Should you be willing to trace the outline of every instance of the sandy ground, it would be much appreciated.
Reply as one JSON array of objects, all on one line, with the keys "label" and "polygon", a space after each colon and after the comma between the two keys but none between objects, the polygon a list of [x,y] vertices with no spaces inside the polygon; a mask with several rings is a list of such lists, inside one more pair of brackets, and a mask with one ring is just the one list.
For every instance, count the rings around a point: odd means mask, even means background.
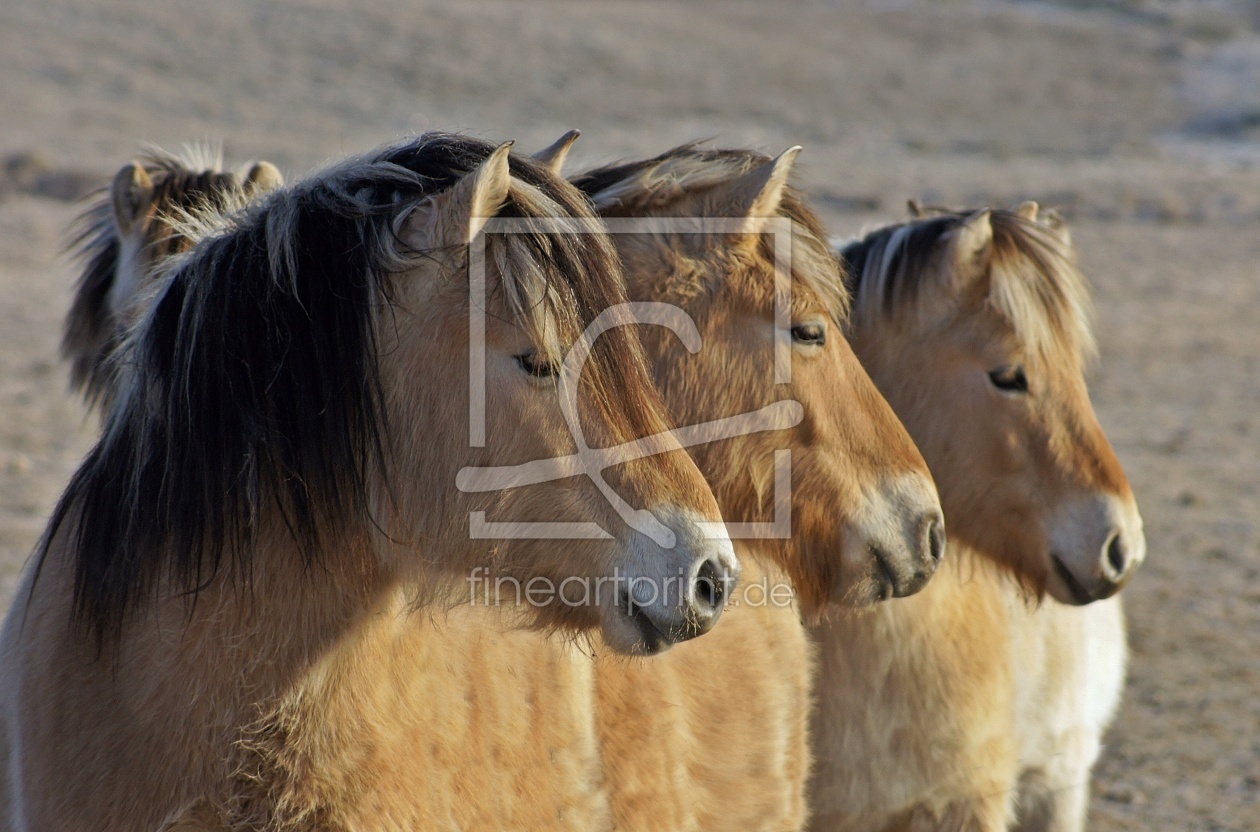
[{"label": "sandy ground", "polygon": [[143,143],[220,139],[233,160],[268,157],[296,176],[318,162],[428,128],[466,129],[536,147],[574,125],[586,133],[571,159],[573,168],[704,136],[773,151],[802,143],[801,174],[837,235],[900,216],[905,198],[974,204],[1034,198],[1066,208],[1097,296],[1102,362],[1092,382],[1100,415],[1130,473],[1146,519],[1151,556],[1127,593],[1133,648],[1131,683],[1097,774],[1092,813],[1096,830],[1257,830],[1260,818],[1260,328],[1260,6],[1249,0],[1020,2],[905,0],[757,5],[737,2],[653,3],[465,2],[448,6],[407,0],[342,3],[175,0],[8,0],[0,6],[0,608],[95,425],[68,394],[55,347],[73,273],[59,251],[79,193],[104,179]]}]

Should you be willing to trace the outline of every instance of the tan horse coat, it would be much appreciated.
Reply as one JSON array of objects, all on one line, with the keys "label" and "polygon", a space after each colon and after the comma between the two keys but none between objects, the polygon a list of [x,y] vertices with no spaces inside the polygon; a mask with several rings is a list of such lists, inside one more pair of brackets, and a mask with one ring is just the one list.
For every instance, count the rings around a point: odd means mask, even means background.
[{"label": "tan horse coat", "polygon": [[[496,620],[508,611],[456,610],[431,622],[416,606],[461,599],[457,576],[488,562],[492,573],[518,578],[610,575],[614,565],[653,563],[654,551],[640,541],[522,543],[486,551],[454,523],[468,514],[470,498],[418,493],[411,483],[449,482],[456,472],[437,458],[440,450],[458,447],[459,414],[449,402],[428,415],[390,459],[390,470],[411,469],[389,501],[386,482],[373,482],[362,498],[373,506],[377,533],[360,536],[354,522],[322,527],[316,563],[295,542],[295,520],[264,501],[250,517],[249,571],[196,572],[195,603],[177,569],[159,570],[113,628],[105,619],[95,640],[74,620],[82,557],[72,532],[83,510],[71,503],[36,570],[29,570],[0,638],[0,829],[37,830],[194,828],[291,829],[405,829],[500,824],[506,828],[596,825],[607,812],[580,788],[597,778],[589,704],[552,698],[556,685],[591,690],[589,660],[526,631],[488,639],[523,622]],[[331,183],[299,184],[242,221],[284,227],[275,212],[307,210],[289,202],[322,200],[340,210],[382,197],[361,212],[393,233],[370,237],[385,244],[422,223],[439,243],[454,233],[465,244],[499,208],[543,216],[586,216],[577,194],[540,168],[470,139],[428,136],[387,151],[389,164],[357,159],[330,174]],[[570,337],[581,317],[623,299],[614,260],[604,241],[538,240],[501,253],[508,270],[495,274],[528,300],[530,284],[573,293],[529,308],[495,307],[486,349],[495,364],[491,425],[508,460],[563,453],[571,448],[553,403],[521,374],[523,353],[540,362],[557,348],[542,335]],[[429,360],[442,367],[461,366],[425,342],[441,334],[442,292],[459,293],[428,274],[409,274],[394,298],[394,340],[384,345],[381,384],[395,426],[431,404],[433,397],[411,389]],[[601,398],[582,411],[593,442],[615,442],[665,429],[635,340],[607,336],[588,367]],[[632,504],[681,509],[675,556],[707,558],[721,542],[697,546],[687,517],[717,519],[713,498],[690,460],[677,450],[653,458],[653,468],[630,463],[610,479]],[[578,486],[471,501],[471,506],[529,513],[599,509],[600,501]],[[613,609],[520,609],[524,618],[552,628],[587,629],[603,624],[609,641],[640,621]],[[430,171],[454,159],[453,188],[411,204],[390,195],[421,180],[399,172],[406,163]],[[147,418],[125,389],[110,414],[101,448],[114,441],[122,417]],[[416,785],[441,784],[445,801],[417,801]],[[200,246],[175,268],[197,268],[209,257]],[[468,759],[494,761],[492,772],[458,764]],[[144,320],[163,321],[165,293]],[[384,190],[364,189],[371,177],[384,174]],[[558,259],[532,262],[530,245]],[[415,298],[436,286],[440,297]],[[573,776],[555,779],[557,766]]]},{"label": "tan horse coat", "polygon": [[[597,670],[603,752],[616,828],[639,830],[796,830],[807,820],[806,783],[810,765],[808,724],[814,652],[801,621],[828,604],[864,604],[887,596],[870,576],[869,552],[885,546],[910,560],[926,556],[921,525],[907,524],[909,539],[897,549],[871,530],[884,523],[897,528],[935,508],[923,461],[850,351],[837,324],[830,332],[826,355],[807,345],[794,346],[792,396],[807,406],[807,421],[794,431],[693,449],[729,521],[767,516],[772,448],[793,448],[792,539],[784,541],[737,541],[746,587],[779,587],[792,604],[760,603],[761,592],[739,593],[714,633],[647,662],[602,658]],[[754,223],[751,231],[727,236],[637,233],[614,234],[626,268],[631,299],[673,302],[687,311],[701,330],[704,347],[695,359],[688,359],[674,337],[656,328],[644,332],[667,403],[682,425],[761,407],[775,391],[769,380],[770,352],[758,349],[757,332],[770,330],[775,284],[769,237]],[[780,217],[792,221],[792,324],[842,321],[848,301],[818,221],[786,182],[792,151],[772,163],[756,153],[683,147],[650,160],[594,171],[575,179],[607,217]],[[846,557],[856,540],[865,557]]]},{"label": "tan horse coat", "polygon": [[[843,249],[859,287],[853,327],[855,347],[932,464],[950,525],[949,552],[931,585],[913,598],[895,600],[863,615],[835,617],[814,629],[821,662],[813,736],[817,767],[811,783],[812,828],[823,830],[1004,830],[1018,821],[1021,829],[1080,830],[1084,823],[1089,773],[1120,695],[1125,665],[1124,626],[1116,593],[1143,558],[1145,544],[1131,490],[1090,408],[1080,365],[1089,348],[1082,283],[1062,224],[1037,224],[1035,204],[1018,211],[948,215],[879,231]],[[1072,606],[1044,596],[1046,589],[1079,605]]]},{"label": "tan horse coat", "polygon": [[[598,642],[560,640],[514,629],[506,611],[467,605],[420,618],[408,617],[402,599],[377,613],[350,655],[356,659],[383,652],[406,657],[412,672],[395,671],[392,684],[351,684],[363,676],[343,672],[344,661],[335,656],[324,662],[328,693],[284,705],[265,720],[269,733],[340,709],[399,715],[374,727],[367,746],[380,749],[371,794],[384,790],[410,796],[413,812],[404,819],[420,828],[583,829],[797,829],[804,823],[811,650],[790,592],[765,598],[754,587],[788,587],[780,561],[794,553],[778,543],[747,559],[742,584],[753,588],[729,608],[719,629],[652,660],[619,658]],[[855,461],[833,475],[887,477],[890,473],[917,476],[928,507],[934,502],[917,453],[861,371],[845,380],[856,388],[843,398],[845,414],[859,437],[844,448]],[[698,190],[739,195],[747,186],[742,174],[768,162],[751,154],[724,159],[681,158],[705,172]],[[802,256],[801,304],[807,305],[811,284],[842,293],[833,261]],[[711,387],[715,373],[675,385],[674,409],[696,419],[715,416],[693,394]],[[305,802],[343,807],[342,813],[303,820],[324,829],[353,827],[355,795],[341,792]],[[171,820],[170,829],[217,829],[226,825],[211,805],[197,800]],[[705,342],[720,355],[723,341],[743,336],[715,313]],[[330,757],[319,780],[353,783],[338,773],[362,769],[361,760]],[[860,575],[845,586],[853,594],[887,592]],[[773,270],[766,264],[757,293],[762,306],[769,300]],[[723,203],[721,216],[753,209],[756,199]],[[793,499],[799,512],[811,511],[810,491],[796,490]],[[814,248],[823,245],[813,218],[801,215]],[[799,581],[817,583],[807,564],[791,561]],[[667,350],[656,356],[663,373],[682,359]],[[898,492],[890,508],[901,511],[916,504]],[[408,702],[425,702],[425,720],[417,720]],[[726,280],[716,256],[712,280]],[[744,509],[757,500],[734,491]],[[740,408],[755,408],[761,401],[736,399]],[[865,529],[856,522],[847,534],[863,536]],[[387,765],[393,757],[406,760],[407,767]],[[837,549],[844,541],[823,537]],[[759,210],[777,213],[777,203]],[[263,782],[284,781],[272,773]]]}]

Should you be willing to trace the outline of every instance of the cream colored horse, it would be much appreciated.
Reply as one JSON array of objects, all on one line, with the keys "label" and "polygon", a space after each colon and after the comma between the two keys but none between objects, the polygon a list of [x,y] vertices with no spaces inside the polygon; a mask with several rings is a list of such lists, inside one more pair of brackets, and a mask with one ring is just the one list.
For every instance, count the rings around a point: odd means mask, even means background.
[{"label": "cream colored horse", "polygon": [[[717,619],[697,576],[725,577],[736,568],[727,540],[706,538],[701,522],[719,517],[709,491],[687,455],[660,439],[665,452],[603,472],[609,484],[632,505],[649,507],[677,539],[672,549],[622,525],[610,506],[583,482],[466,494],[451,487],[460,466],[512,463],[569,453],[574,444],[556,401],[558,361],[591,319],[625,299],[612,252],[600,234],[520,233],[487,237],[487,447],[468,449],[468,284],[460,274],[487,218],[589,219],[579,195],[543,167],[471,139],[432,133],[316,175],[229,217],[208,213],[191,252],[178,259],[122,349],[129,365],[99,442],[67,489],[0,636],[0,823],[4,829],[151,829],[210,817],[232,829],[430,828],[434,811],[412,795],[444,753],[493,756],[501,731],[493,702],[521,695],[521,685],[482,690],[475,675],[461,677],[472,706],[451,714],[424,689],[460,672],[415,614],[416,605],[456,596],[474,566],[517,581],[683,576],[685,591],[671,602],[620,604],[615,581],[590,604],[523,604],[535,624],[569,630],[598,627],[611,648],[632,651],[700,634]],[[615,329],[601,336],[577,385],[582,425],[593,448],[667,434],[636,340]],[[592,518],[618,533],[610,540],[472,541],[465,518],[477,510],[512,517]],[[454,720],[470,721],[481,742],[458,748],[442,745],[441,729]],[[499,792],[485,806],[531,803],[532,794]]]},{"label": "cream colored horse", "polygon": [[[670,244],[668,257],[700,266],[687,304],[705,333],[700,362],[663,341],[657,363],[662,376],[674,365],[676,406],[702,421],[763,406],[787,395],[809,404],[805,422],[793,430],[755,434],[726,445],[750,462],[725,484],[751,520],[773,513],[775,494],[759,502],[753,491],[772,482],[775,449],[791,448],[793,485],[777,498],[789,501],[798,532],[789,540],[760,544],[746,593],[734,597],[721,627],[705,637],[716,649],[688,651],[682,644],[660,658],[625,660],[609,656],[603,644],[575,645],[510,628],[476,598],[425,625],[428,635],[420,642],[436,669],[421,687],[416,676],[406,696],[429,703],[429,720],[394,726],[429,762],[422,778],[395,784],[424,809],[423,828],[530,829],[780,829],[801,827],[809,757],[806,733],[811,656],[784,572],[789,571],[828,599],[860,604],[917,588],[934,564],[932,524],[940,519],[925,464],[848,349],[833,320],[847,300],[819,225],[786,183],[793,154],[775,162],[747,152],[712,153],[681,149],[649,163],[599,173],[629,189],[657,168],[687,171],[688,185],[662,213],[684,208],[752,226],[742,233],[706,239],[699,246],[647,235],[646,240]],[[774,264],[757,228],[773,215],[796,221],[792,272],[798,346],[793,347],[793,386],[777,389],[760,362],[773,366],[769,334],[773,329]],[[172,819],[169,830],[224,829],[218,810],[200,800]],[[735,398],[722,364],[737,356],[750,377]],[[627,261],[645,270],[630,281],[649,298],[655,276],[640,259]],[[857,552],[869,543],[875,557],[813,560],[815,553]],[[727,315],[725,303],[736,297],[752,305],[748,317]],[[557,166],[568,142],[543,154]],[[706,290],[714,294],[714,306],[695,305]],[[638,198],[618,197],[628,206],[652,195],[646,190]],[[818,389],[829,371],[835,384]]]},{"label": "cream colored horse", "polygon": [[1084,825],[1090,771],[1121,692],[1126,650],[1118,593],[1145,556],[1142,524],[1129,484],[1093,413],[1082,371],[1093,345],[1088,323],[1088,295],[1065,228],[1055,215],[1039,223],[1034,202],[1017,210],[946,213],[877,231],[841,251],[855,286],[855,311],[849,329],[855,350],[922,450],[937,480],[949,525],[948,553],[933,583],[916,597],[888,603],[862,617],[837,617],[815,629],[821,662],[813,736],[817,766],[810,789],[814,828],[821,830],[1004,830],[1018,819],[1021,829],[1078,830]]},{"label": "cream colored horse", "polygon": [[152,148],[143,158],[119,169],[104,198],[83,214],[74,246],[84,266],[67,319],[62,344],[63,356],[71,362],[71,384],[88,398],[107,409],[120,385],[115,377],[119,369],[112,359],[126,332],[138,322],[156,290],[152,280],[155,265],[167,257],[189,250],[192,240],[175,230],[174,218],[192,211],[229,212],[245,205],[249,200],[283,185],[280,171],[268,161],[255,162],[237,172],[223,170],[221,155],[205,147],[191,146],[179,155]]},{"label": "cream colored horse", "polygon": [[[695,425],[791,400],[802,404],[803,421],[787,430],[746,435],[691,449],[729,522],[770,521],[781,508],[790,508],[790,536],[735,541],[744,567],[744,588],[733,600],[721,627],[701,641],[645,662],[604,656],[598,666],[600,730],[616,828],[639,830],[798,830],[805,821],[812,652],[801,617],[815,618],[828,605],[861,605],[917,592],[932,574],[943,547],[940,508],[923,459],[851,351],[840,326],[847,313],[848,296],[820,223],[788,181],[797,148],[773,160],[754,152],[684,146],[652,159],[594,170],[575,180],[612,224],[633,299],[676,304],[698,327],[703,347],[692,357],[674,333],[657,327],[644,333],[666,403],[681,425]],[[776,376],[776,348],[790,360],[790,383]],[[778,481],[775,461],[790,454],[790,482]],[[776,299],[785,303],[791,320],[776,321]],[[790,243],[790,260],[776,268],[776,253]]]}]

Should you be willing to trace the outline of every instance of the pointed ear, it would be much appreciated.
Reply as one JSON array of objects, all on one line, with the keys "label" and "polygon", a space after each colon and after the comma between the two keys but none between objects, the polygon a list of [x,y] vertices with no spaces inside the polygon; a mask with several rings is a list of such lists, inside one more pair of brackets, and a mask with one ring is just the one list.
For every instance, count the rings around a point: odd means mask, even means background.
[{"label": "pointed ear", "polygon": [[571,148],[580,135],[580,130],[572,129],[567,132],[549,146],[533,154],[532,159],[548,168],[557,176],[561,176],[564,163]]},{"label": "pointed ear", "polygon": [[1031,222],[1037,221],[1039,207],[1037,202],[1030,200],[1022,202],[1015,210],[1015,213],[1021,218]]},{"label": "pointed ear", "polygon": [[924,210],[921,204],[915,199],[912,198],[907,200],[907,207],[913,219],[920,219],[924,217]]},{"label": "pointed ear", "polygon": [[246,172],[238,176],[246,193],[251,196],[257,196],[277,189],[283,186],[283,176],[276,166],[266,161],[258,161],[251,165]]},{"label": "pointed ear", "polygon": [[786,191],[793,165],[802,147],[796,145],[786,150],[776,158],[753,169],[717,189],[714,197],[721,202],[722,216],[743,217],[745,222],[740,236],[754,236],[763,231],[770,220],[777,215]]},{"label": "pointed ear", "polygon": [[965,218],[961,224],[947,233],[946,237],[949,247],[949,263],[952,267],[953,282],[956,289],[963,289],[973,281],[987,274],[993,236],[990,211],[985,209],[976,212]]},{"label": "pointed ear", "polygon": [[1066,248],[1070,249],[1072,245],[1071,234],[1065,219],[1057,208],[1052,208],[1043,213],[1042,220],[1042,225]]},{"label": "pointed ear", "polygon": [[501,210],[509,195],[511,179],[509,164],[509,155],[513,142],[509,141],[499,146],[488,158],[449,189],[432,197],[427,206],[423,203],[406,221],[405,236],[422,247],[456,247],[468,245],[485,226],[486,222]]},{"label": "pointed ear", "polygon": [[133,162],[120,169],[113,180],[111,187],[111,201],[115,222],[120,235],[127,235],[137,223],[143,219],[143,214],[150,205],[154,191],[153,183],[143,166]]}]

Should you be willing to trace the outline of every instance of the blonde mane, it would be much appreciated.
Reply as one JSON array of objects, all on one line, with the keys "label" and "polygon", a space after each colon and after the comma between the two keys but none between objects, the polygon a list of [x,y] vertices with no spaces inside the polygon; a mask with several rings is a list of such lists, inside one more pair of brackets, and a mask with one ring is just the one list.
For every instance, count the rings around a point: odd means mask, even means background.
[{"label": "blonde mane", "polygon": [[[674,148],[651,159],[603,166],[576,177],[572,183],[591,197],[602,217],[674,216],[678,207],[689,198],[702,199],[706,193],[770,161],[770,157],[752,150],[707,148],[696,142]],[[833,253],[829,249],[821,221],[806,204],[799,190],[788,184],[778,214],[792,222],[792,277],[795,283],[816,296],[839,323],[848,317],[850,298]],[[688,283],[685,275],[677,291],[693,297],[698,293],[717,294],[724,286]],[[763,234],[761,252],[772,263],[775,259],[773,235]],[[765,286],[746,287],[752,297],[767,297]],[[720,217],[724,214],[703,211],[698,216]]]},{"label": "blonde mane", "polygon": [[[982,287],[989,305],[1012,327],[1016,337],[1032,355],[1049,366],[1080,366],[1096,357],[1096,347],[1092,329],[1092,310],[1088,282],[1077,266],[1074,249],[1054,229],[1009,210],[994,209],[989,212],[993,233],[988,272]],[[941,271],[932,268],[947,236],[960,227],[977,212],[934,210],[932,216],[882,228],[840,248],[855,298],[855,320],[896,319],[913,326],[920,301],[931,292],[949,291]]]}]

